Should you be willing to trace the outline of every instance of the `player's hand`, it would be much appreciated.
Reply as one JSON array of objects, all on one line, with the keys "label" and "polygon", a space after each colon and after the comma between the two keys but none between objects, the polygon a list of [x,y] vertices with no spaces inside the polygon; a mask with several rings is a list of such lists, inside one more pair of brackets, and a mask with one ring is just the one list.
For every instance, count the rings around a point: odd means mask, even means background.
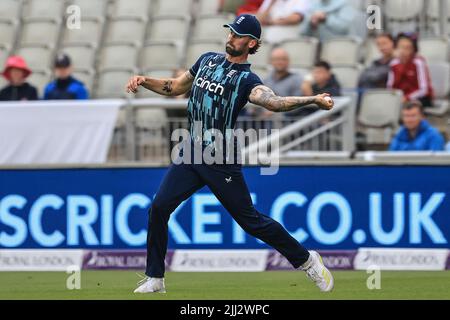
[{"label": "player's hand", "polygon": [[143,76],[134,76],[132,77],[131,77],[126,86],[126,92],[128,93],[133,92],[131,93],[135,93],[138,91],[138,87],[145,82],[145,77]]},{"label": "player's hand", "polygon": [[334,104],[334,102],[331,97],[330,94],[326,93],[322,94],[320,94],[315,96],[316,103],[319,107],[321,109],[326,110],[330,110],[333,108]]}]

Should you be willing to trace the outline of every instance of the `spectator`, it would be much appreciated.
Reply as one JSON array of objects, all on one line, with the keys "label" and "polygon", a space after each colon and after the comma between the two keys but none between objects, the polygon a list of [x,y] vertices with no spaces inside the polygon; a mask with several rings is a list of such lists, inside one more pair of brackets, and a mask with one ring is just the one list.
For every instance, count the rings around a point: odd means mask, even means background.
[{"label": "spectator", "polygon": [[56,79],[48,84],[45,89],[44,96],[44,100],[83,100],[89,98],[88,92],[83,83],[72,76],[72,70],[71,60],[68,55],[63,54],[59,54],[56,58],[54,64],[54,73]]},{"label": "spectator", "polygon": [[423,104],[418,100],[406,103],[403,107],[401,116],[403,124],[391,143],[390,147],[390,151],[440,151],[444,150],[444,139],[437,129],[433,128],[424,118]]},{"label": "spectator", "polygon": [[382,55],[382,57],[372,62],[370,66],[362,72],[358,84],[359,88],[386,88],[387,85],[388,75],[390,71],[390,64],[394,58],[395,47],[395,43],[394,38],[389,34],[385,33],[377,36],[376,39],[376,44],[378,49]]},{"label": "spectator", "polygon": [[312,1],[312,5],[301,28],[301,33],[307,36],[313,36],[318,38],[322,41],[326,41],[335,38],[349,35],[354,21],[355,11],[352,5],[346,0],[317,0]]},{"label": "spectator", "polygon": [[309,0],[264,0],[264,1],[258,11],[257,15],[258,19],[264,28],[263,35],[263,40],[269,43],[276,43],[291,38],[297,38],[299,35],[299,26],[307,13],[309,6]]},{"label": "spectator", "polygon": [[[284,49],[276,46],[271,52],[270,61],[273,70],[265,80],[264,78],[264,83],[274,91],[278,96],[301,96],[300,86],[301,88],[302,79],[300,75],[296,73],[290,72],[290,60],[288,52]],[[267,118],[272,117],[273,113],[267,110],[263,110],[262,117]]]},{"label": "spectator", "polygon": [[237,9],[236,14],[238,16],[242,14],[256,14],[258,11],[264,0],[245,0],[243,4]]},{"label": "spectator", "polygon": [[311,96],[323,93],[328,93],[333,96],[341,96],[340,85],[333,73],[332,73],[330,64],[325,61],[320,61],[315,64],[312,74],[306,77],[302,84],[302,89],[303,95],[307,96]]},{"label": "spectator", "polygon": [[300,86],[301,87],[302,80],[300,75],[296,73],[290,72],[290,58],[288,52],[284,49],[280,47],[276,47],[271,51],[270,62],[272,67],[272,71],[269,75],[264,81],[265,85],[269,86],[277,95],[282,96],[301,96]]},{"label": "spectator", "polygon": [[8,101],[31,100],[37,100],[38,96],[37,89],[24,80],[33,72],[27,67],[25,60],[19,56],[12,56],[7,59],[4,70],[2,74],[8,81],[9,83],[7,86],[0,90],[0,101]]},{"label": "spectator", "polygon": [[398,58],[393,59],[390,65],[390,71],[388,77],[387,87],[402,90],[404,94],[404,102],[415,100],[419,100],[424,107],[431,107],[433,104],[433,91],[429,71],[425,59],[418,55],[419,47],[418,49],[417,38],[415,35],[400,34],[397,39],[396,44]]}]

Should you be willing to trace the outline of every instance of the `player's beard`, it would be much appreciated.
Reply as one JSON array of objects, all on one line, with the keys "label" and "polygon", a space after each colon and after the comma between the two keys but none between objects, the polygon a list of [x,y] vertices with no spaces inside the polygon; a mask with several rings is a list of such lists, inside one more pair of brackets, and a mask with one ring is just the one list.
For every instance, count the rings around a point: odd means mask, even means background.
[{"label": "player's beard", "polygon": [[237,50],[233,48],[230,44],[226,44],[226,51],[230,56],[235,57],[240,56],[245,52],[242,50]]}]

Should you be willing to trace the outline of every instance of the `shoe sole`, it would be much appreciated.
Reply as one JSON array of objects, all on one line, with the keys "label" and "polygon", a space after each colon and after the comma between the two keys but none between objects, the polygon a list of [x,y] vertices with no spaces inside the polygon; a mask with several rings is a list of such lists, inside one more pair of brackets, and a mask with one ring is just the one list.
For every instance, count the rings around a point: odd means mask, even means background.
[{"label": "shoe sole", "polygon": [[323,292],[330,292],[333,290],[334,286],[334,278],[331,273],[326,267],[323,262],[323,260],[319,253],[315,251],[313,251],[313,253],[318,259],[323,268],[329,277],[330,278],[330,282],[326,289],[324,290],[320,290]]}]

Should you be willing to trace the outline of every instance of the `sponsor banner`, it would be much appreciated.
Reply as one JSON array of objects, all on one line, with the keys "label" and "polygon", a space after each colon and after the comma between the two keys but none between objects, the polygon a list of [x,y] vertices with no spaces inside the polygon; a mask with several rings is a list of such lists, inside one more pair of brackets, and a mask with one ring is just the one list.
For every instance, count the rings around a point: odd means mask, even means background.
[{"label": "sponsor banner", "polygon": [[24,249],[17,250],[11,249],[0,250],[0,271],[67,271],[68,267],[76,266],[76,267],[81,268],[83,255],[83,250],[36,250],[32,249],[28,250]]},{"label": "sponsor banner", "polygon": [[[326,267],[331,269],[338,270],[353,270],[353,262],[356,255],[356,250],[337,250],[335,251],[319,251],[320,254]],[[285,257],[275,250],[270,250],[268,257],[266,270],[293,270],[293,267]]]},{"label": "sponsor banner", "polygon": [[[113,270],[120,269],[118,270],[131,269],[145,269],[146,265],[146,259],[147,255],[145,250],[95,250],[91,251],[85,251],[83,262],[83,269],[108,270]],[[168,251],[166,257],[165,263],[167,271],[170,271],[170,265],[173,253],[173,251]]]},{"label": "sponsor banner", "polygon": [[[259,167],[243,167],[244,173],[255,207],[284,226],[292,236],[306,247],[321,250],[357,250],[361,247],[384,248],[449,248],[450,234],[450,166],[285,166],[275,176],[261,176]],[[0,248],[17,249],[45,249],[139,250],[146,248],[149,209],[167,168],[104,168],[0,170]],[[273,249],[248,234],[236,223],[211,191],[205,186],[178,206],[171,215],[168,225],[168,248],[175,250],[215,249],[238,250]],[[313,185],[302,181],[314,181]]]},{"label": "sponsor banner", "polygon": [[449,252],[446,265],[446,269],[449,270],[450,270],[450,249]]},{"label": "sponsor banner", "polygon": [[421,249],[373,248],[360,248],[355,258],[354,265],[356,270],[366,270],[375,266],[380,268],[382,270],[445,270],[449,250],[443,249]]},{"label": "sponsor banner", "polygon": [[268,250],[176,250],[172,258],[171,265],[171,270],[187,272],[191,271],[202,272],[200,271],[210,272],[214,271],[219,272],[223,272],[227,271],[234,272],[252,272],[263,271],[266,269]]}]

